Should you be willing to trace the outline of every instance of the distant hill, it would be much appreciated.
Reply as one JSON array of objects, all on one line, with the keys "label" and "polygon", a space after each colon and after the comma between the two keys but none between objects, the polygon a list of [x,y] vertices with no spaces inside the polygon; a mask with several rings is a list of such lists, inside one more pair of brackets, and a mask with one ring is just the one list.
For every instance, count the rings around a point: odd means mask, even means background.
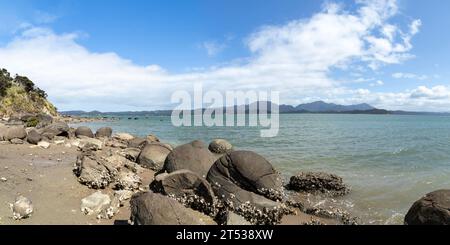
[{"label": "distant hill", "polygon": [[57,116],[57,110],[55,106],[47,100],[47,96],[46,92],[37,87],[31,80],[24,76],[15,75],[13,78],[6,69],[0,69],[0,116],[8,116],[20,114],[44,114],[53,116]]},{"label": "distant hill", "polygon": [[[311,103],[298,105],[299,106],[285,105],[279,105],[279,113],[283,114],[296,113],[304,113],[345,114],[390,114],[390,111],[375,108],[367,104],[347,105],[341,105],[323,102],[323,100]],[[81,116],[95,117],[110,116],[122,117],[133,116],[164,116],[171,115],[172,111],[170,110],[160,110],[158,111],[141,111],[135,112],[131,111],[121,112],[105,112],[93,111],[89,112],[81,111],[67,111],[61,112],[62,115]],[[258,102],[256,102],[250,105],[242,105],[230,107],[237,113],[239,108],[247,114],[251,106]],[[266,102],[268,111],[270,114],[271,102]],[[223,110],[225,114],[228,108],[224,106]],[[197,109],[203,111],[206,109]]]},{"label": "distant hill", "polygon": [[331,103],[326,103],[322,101],[317,101],[315,102],[299,105],[294,109],[297,111],[321,112],[339,112],[360,111],[367,111],[377,109],[367,104],[347,105],[349,106],[335,104]]}]

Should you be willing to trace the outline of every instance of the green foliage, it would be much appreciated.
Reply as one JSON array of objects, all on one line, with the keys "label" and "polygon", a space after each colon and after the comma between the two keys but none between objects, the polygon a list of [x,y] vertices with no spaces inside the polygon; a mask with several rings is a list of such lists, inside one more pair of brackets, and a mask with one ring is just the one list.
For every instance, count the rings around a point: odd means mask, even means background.
[{"label": "green foliage", "polygon": [[36,127],[38,125],[39,121],[39,119],[35,117],[32,117],[28,119],[26,123],[26,127]]},{"label": "green foliage", "polygon": [[0,97],[1,97],[5,96],[7,89],[11,87],[13,79],[12,79],[10,75],[6,69],[0,69]]},{"label": "green foliage", "polygon": [[[39,88],[27,77],[16,75],[13,79],[8,71],[4,69],[0,69],[0,114],[9,115],[25,112],[32,113],[40,113],[49,114],[55,116],[57,115],[57,109],[48,101],[46,92]],[[28,125],[38,124],[38,122],[31,120]]]}]

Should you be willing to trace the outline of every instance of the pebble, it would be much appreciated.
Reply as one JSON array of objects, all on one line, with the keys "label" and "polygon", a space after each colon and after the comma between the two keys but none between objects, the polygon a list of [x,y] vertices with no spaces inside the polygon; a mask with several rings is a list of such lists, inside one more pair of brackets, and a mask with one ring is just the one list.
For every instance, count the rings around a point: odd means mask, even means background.
[{"label": "pebble", "polygon": [[0,181],[5,182],[7,181],[7,178],[3,177],[2,178],[1,176]]}]

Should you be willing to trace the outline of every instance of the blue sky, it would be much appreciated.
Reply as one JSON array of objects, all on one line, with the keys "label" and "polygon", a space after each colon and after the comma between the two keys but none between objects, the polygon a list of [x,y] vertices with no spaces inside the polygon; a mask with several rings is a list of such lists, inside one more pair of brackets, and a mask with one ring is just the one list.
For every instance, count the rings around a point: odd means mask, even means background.
[{"label": "blue sky", "polygon": [[113,111],[120,110],[144,110],[170,108],[170,95],[177,89],[191,90],[193,82],[201,82],[206,89],[216,89],[220,92],[235,88],[280,91],[283,103],[294,104],[319,100],[346,104],[368,102],[380,108],[433,111],[450,111],[450,58],[450,34],[447,30],[450,25],[450,1],[377,0],[335,1],[299,0],[267,1],[250,0],[204,1],[152,1],[22,0],[14,1],[0,0],[0,66],[29,77],[48,92],[52,101],[62,110],[76,109]]}]

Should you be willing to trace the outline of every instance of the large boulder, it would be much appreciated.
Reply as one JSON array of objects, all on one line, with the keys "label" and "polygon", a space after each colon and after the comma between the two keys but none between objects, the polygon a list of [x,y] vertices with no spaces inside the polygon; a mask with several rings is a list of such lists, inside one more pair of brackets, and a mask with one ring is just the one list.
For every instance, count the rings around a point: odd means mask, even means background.
[{"label": "large boulder", "polygon": [[61,136],[68,137],[70,129],[67,123],[61,122],[55,122],[57,123],[53,123],[41,129],[40,130],[41,135],[46,138],[51,140],[52,139],[56,136]]},{"label": "large boulder", "polygon": [[105,211],[109,208],[111,203],[111,199],[108,195],[104,194],[103,194],[99,191],[96,192],[87,197],[82,199],[81,202],[80,208],[82,213],[86,215],[91,215],[93,214],[98,215]]},{"label": "large boulder", "polygon": [[28,143],[37,145],[42,139],[42,137],[40,133],[38,133],[38,131],[34,129],[33,129],[28,132],[27,139]]},{"label": "large boulder", "polygon": [[92,131],[89,127],[83,126],[78,127],[75,131],[75,136],[78,137],[83,136],[91,138],[94,138],[94,135]]},{"label": "large boulder", "polygon": [[130,202],[131,206],[131,220],[133,224],[138,225],[214,225],[215,223],[211,218],[201,213],[185,207],[180,203],[172,198],[151,192],[139,193],[133,196]]},{"label": "large boulder", "polygon": [[[282,198],[283,191],[282,182],[280,175],[266,159],[256,153],[248,151],[234,151],[225,155],[216,161],[209,171],[207,178],[209,182],[213,184],[213,189],[215,183],[222,185],[227,182],[232,183],[245,190],[265,196],[270,199],[279,200]],[[220,188],[215,188],[219,196],[225,191]]]},{"label": "large boulder", "polygon": [[209,145],[209,150],[214,153],[219,154],[223,154],[228,152],[232,150],[233,146],[227,140],[221,139],[214,139]]},{"label": "large boulder", "polygon": [[96,132],[95,136],[98,138],[103,138],[101,137],[110,138],[112,136],[112,132],[113,132],[112,128],[108,127],[101,127],[103,128],[99,128]]},{"label": "large boulder", "polygon": [[437,190],[426,195],[422,198],[414,203],[408,212],[405,217],[405,224],[410,225],[450,225],[450,190]]},{"label": "large boulder", "polygon": [[214,156],[206,147],[203,142],[197,140],[192,142],[175,148],[167,157],[165,161],[163,169],[169,173],[179,170],[183,169],[187,169],[192,171],[198,174],[203,177],[205,177],[215,160]]},{"label": "large boulder", "polygon": [[341,196],[346,194],[349,192],[349,188],[344,184],[342,178],[333,174],[324,173],[320,172],[312,173],[314,172],[303,172],[291,177],[289,182],[288,189],[296,191],[311,193],[322,193],[334,196]]},{"label": "large boulder", "polygon": [[213,214],[216,202],[216,198],[211,186],[207,181],[207,180],[201,177],[197,174],[189,170],[179,170],[169,174],[165,173],[156,176],[154,181],[151,183],[150,187],[153,191],[176,197],[186,205],[203,212],[207,214]]},{"label": "large boulder", "polygon": [[6,133],[4,136],[4,140],[9,141],[13,139],[25,139],[27,135],[25,128],[22,126],[11,126],[13,127],[9,127],[6,131]]},{"label": "large boulder", "polygon": [[157,171],[161,170],[167,157],[171,152],[171,149],[164,145],[159,143],[150,143],[152,144],[147,144],[140,153],[138,158],[137,161],[142,167],[150,169]]},{"label": "large boulder", "polygon": [[113,138],[119,141],[123,142],[127,142],[135,138],[133,135],[126,133],[118,133],[114,135]]}]

